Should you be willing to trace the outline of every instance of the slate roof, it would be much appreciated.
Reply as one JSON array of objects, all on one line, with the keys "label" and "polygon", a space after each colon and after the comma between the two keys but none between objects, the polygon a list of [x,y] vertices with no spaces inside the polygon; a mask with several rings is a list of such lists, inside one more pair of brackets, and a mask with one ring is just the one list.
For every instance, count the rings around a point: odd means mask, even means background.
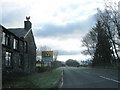
[{"label": "slate roof", "polygon": [[7,30],[11,32],[14,34],[19,37],[24,37],[27,33],[29,31],[23,28],[11,28]]}]

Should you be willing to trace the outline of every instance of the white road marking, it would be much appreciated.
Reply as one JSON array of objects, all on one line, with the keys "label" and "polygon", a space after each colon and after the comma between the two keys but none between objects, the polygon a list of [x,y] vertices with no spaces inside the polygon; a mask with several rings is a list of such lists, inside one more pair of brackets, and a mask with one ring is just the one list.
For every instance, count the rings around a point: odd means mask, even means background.
[{"label": "white road marking", "polygon": [[62,70],[61,81],[60,88],[62,88],[63,84],[63,72]]},{"label": "white road marking", "polygon": [[109,80],[119,83],[120,83],[120,81],[109,78],[103,76],[99,76],[99,77]]}]

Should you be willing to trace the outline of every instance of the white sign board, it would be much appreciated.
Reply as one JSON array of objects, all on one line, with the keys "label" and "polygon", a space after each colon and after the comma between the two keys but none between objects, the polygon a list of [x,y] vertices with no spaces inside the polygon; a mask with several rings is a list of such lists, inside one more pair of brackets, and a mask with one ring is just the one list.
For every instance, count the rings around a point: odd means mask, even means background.
[{"label": "white sign board", "polygon": [[53,57],[44,57],[41,59],[45,62],[49,62],[53,61]]}]

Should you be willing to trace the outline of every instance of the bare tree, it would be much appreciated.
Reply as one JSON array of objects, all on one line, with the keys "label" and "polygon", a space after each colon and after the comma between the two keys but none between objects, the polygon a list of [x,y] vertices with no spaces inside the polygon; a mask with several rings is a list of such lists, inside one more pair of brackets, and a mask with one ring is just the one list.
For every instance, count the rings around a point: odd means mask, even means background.
[{"label": "bare tree", "polygon": [[120,1],[119,3],[113,2],[109,1],[111,2],[107,1],[105,4],[106,8],[106,12],[110,18],[110,19],[114,24],[116,27],[117,32],[119,37],[120,37],[120,18],[119,5]]},{"label": "bare tree", "polygon": [[89,54],[91,57],[92,59],[94,56],[94,52],[96,48],[97,40],[97,34],[95,30],[95,27],[93,27],[91,31],[84,36],[82,40],[82,46],[83,46],[87,47],[87,51],[86,49],[87,52],[83,51],[84,52],[86,53],[84,54],[88,53],[89,53]]},{"label": "bare tree", "polygon": [[[119,29],[118,25],[118,21],[116,21],[117,19],[117,15],[116,11],[111,11],[114,9],[110,10],[110,8],[108,11],[107,7],[103,12],[100,10],[98,10],[97,19],[102,23],[103,23],[104,28],[107,29],[107,32],[111,41],[113,53],[114,58],[116,56],[118,61],[120,61],[120,59],[118,53],[116,43],[116,39],[117,41],[119,34],[119,32],[118,27]],[[115,33],[118,32],[118,34]]]},{"label": "bare tree", "polygon": [[58,53],[57,49],[56,51],[55,49],[53,52],[54,57],[54,61],[57,61]]}]

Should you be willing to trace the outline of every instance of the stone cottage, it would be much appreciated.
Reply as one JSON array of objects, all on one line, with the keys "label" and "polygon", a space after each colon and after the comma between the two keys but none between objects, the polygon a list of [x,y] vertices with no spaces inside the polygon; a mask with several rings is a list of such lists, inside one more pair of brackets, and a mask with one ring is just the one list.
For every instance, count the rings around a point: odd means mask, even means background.
[{"label": "stone cottage", "polygon": [[5,72],[23,72],[27,73],[34,72],[36,67],[35,62],[36,64],[36,45],[35,43],[33,34],[32,29],[32,23],[29,21],[30,17],[26,17],[26,19],[28,20],[24,21],[24,28],[13,28],[7,29],[1,25],[2,33],[2,71]]}]

